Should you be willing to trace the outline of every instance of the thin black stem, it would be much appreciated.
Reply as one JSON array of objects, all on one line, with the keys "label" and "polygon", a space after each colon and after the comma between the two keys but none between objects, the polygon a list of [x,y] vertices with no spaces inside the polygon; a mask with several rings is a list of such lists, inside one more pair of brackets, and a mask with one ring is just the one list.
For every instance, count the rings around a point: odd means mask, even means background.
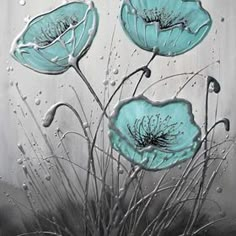
[{"label": "thin black stem", "polygon": [[[55,104],[53,108],[55,109],[49,111],[55,114],[54,115],[56,114],[56,110],[60,107],[62,106],[66,106],[68,108],[74,113],[77,118],[84,133],[85,137],[87,141],[88,155],[89,155],[87,167],[87,172],[85,188],[85,202],[84,206],[85,218],[85,224],[87,230],[87,216],[90,217],[86,214],[89,213],[90,213],[88,207],[88,197],[89,185],[91,170],[91,165],[92,167],[94,180],[96,193],[96,201],[98,198],[98,186],[96,176],[96,170],[93,157],[90,154],[91,147],[90,144],[91,144],[87,130],[84,128],[82,119],[79,114],[74,107],[67,103],[62,102],[58,102],[60,103]],[[68,182],[69,187],[70,186],[70,182]],[[49,126],[51,124],[50,122]],[[96,228],[95,226],[94,229]]]},{"label": "thin black stem", "polygon": [[139,68],[127,76],[123,78],[122,82],[120,83],[109,99],[106,105],[105,106],[103,111],[98,122],[97,128],[95,133],[94,136],[93,141],[91,147],[91,156],[93,152],[93,150],[95,146],[96,141],[99,129],[100,126],[103,118],[106,113],[106,111],[107,109],[114,97],[125,82],[131,77],[141,71],[145,72],[143,73],[148,73],[149,69],[145,66],[140,68]]},{"label": "thin black stem", "polygon": [[[218,82],[213,78],[208,76],[207,81],[206,95],[205,102],[205,119],[204,130],[205,136],[203,140],[202,141],[204,144],[204,162],[202,172],[201,183],[200,181],[199,188],[197,194],[197,195],[189,220],[185,229],[184,235],[191,235],[194,224],[196,221],[198,217],[204,201],[201,197],[203,191],[206,175],[208,163],[210,157],[208,154],[208,142],[207,138],[211,131],[220,123],[224,123],[227,131],[229,128],[229,121],[226,119],[215,123],[212,128],[208,131],[208,119],[209,99],[209,91],[211,83],[215,84],[214,85],[214,92],[219,94],[220,90],[220,86]],[[226,125],[226,121],[228,121],[227,123]]]},{"label": "thin black stem", "polygon": [[146,77],[150,77],[151,72],[149,68],[148,67],[152,60],[155,58],[156,54],[154,54],[147,64],[144,66],[137,69],[131,73],[127,76],[125,76],[121,82],[115,90],[109,99],[107,103],[104,108],[99,120],[96,131],[94,135],[94,136],[91,148],[91,154],[93,157],[93,150],[95,146],[96,141],[99,129],[100,126],[103,118],[106,113],[106,111],[107,109],[114,97],[126,81],[136,74],[141,71],[143,71],[143,73],[141,73],[146,75]]},{"label": "thin black stem", "polygon": [[205,139],[203,140],[204,146],[204,162],[202,171],[202,175],[197,194],[188,222],[184,232],[184,235],[190,235],[194,224],[198,216],[198,210],[200,205],[201,197],[202,192],[205,180],[205,178],[207,167],[208,162],[207,157],[207,145],[208,147],[207,140],[208,121],[208,108],[209,90],[209,83],[207,80],[207,85],[205,103],[205,118],[204,123],[205,121],[204,127]]},{"label": "thin black stem", "polygon": [[141,82],[145,74],[145,72],[143,72],[140,78],[135,87],[134,91],[132,95],[134,97]]},{"label": "thin black stem", "polygon": [[[145,72],[143,72],[140,78],[135,87],[134,91],[132,95],[134,97],[140,84],[141,83],[143,78],[145,74]],[[155,52],[153,55],[146,65],[146,68],[148,68],[148,67],[152,61],[153,61],[157,54]],[[150,77],[149,75],[148,77]]]},{"label": "thin black stem", "polygon": [[206,69],[211,66],[217,63],[219,63],[219,61],[216,61],[214,62],[210,64],[209,64],[198,71],[191,76],[180,88],[176,93],[174,97],[175,98],[182,92],[180,91],[184,91],[183,90],[191,81],[195,76],[199,74]]}]

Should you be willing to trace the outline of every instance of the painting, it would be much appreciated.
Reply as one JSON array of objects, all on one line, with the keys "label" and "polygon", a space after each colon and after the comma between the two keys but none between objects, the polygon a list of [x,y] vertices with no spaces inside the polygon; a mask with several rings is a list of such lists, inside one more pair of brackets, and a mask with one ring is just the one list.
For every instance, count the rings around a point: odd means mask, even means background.
[{"label": "painting", "polygon": [[1,113],[0,140],[1,157],[0,176],[0,236],[50,235],[59,236],[201,236],[236,235],[235,172],[235,124],[236,116],[234,106],[235,49],[234,10],[236,3],[232,0],[225,2],[218,0],[132,0],[110,1],[86,0],[42,1],[18,0],[13,2],[3,0],[1,13],[1,76],[0,91],[2,102],[0,108]]}]

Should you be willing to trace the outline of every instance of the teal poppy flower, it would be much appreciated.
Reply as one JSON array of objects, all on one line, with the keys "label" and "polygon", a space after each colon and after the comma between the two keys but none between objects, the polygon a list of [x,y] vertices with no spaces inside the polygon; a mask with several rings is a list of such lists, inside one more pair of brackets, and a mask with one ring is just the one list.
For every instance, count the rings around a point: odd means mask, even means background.
[{"label": "teal poppy flower", "polygon": [[48,74],[59,74],[64,72],[70,67],[75,65],[86,53],[89,49],[97,32],[98,22],[98,13],[92,1],[83,1],[79,2],[71,2],[63,5],[51,11],[36,17],[29,22],[23,31],[15,40],[12,45],[11,52],[12,56],[19,62],[25,66],[30,68],[38,72]]},{"label": "teal poppy flower", "polygon": [[112,147],[132,163],[139,165],[145,169],[150,170],[160,170],[169,168],[181,162],[193,157],[200,147],[201,141],[201,133],[200,129],[194,120],[191,103],[183,99],[175,99],[162,102],[152,102],[143,96],[140,96],[119,102],[109,120],[109,136]]},{"label": "teal poppy flower", "polygon": [[129,37],[136,45],[145,50],[150,51],[163,56],[173,56],[185,53],[200,43],[205,37],[211,28],[212,22],[210,15],[205,9],[203,9],[199,0],[123,0],[123,3],[121,7],[121,23],[124,30]]}]

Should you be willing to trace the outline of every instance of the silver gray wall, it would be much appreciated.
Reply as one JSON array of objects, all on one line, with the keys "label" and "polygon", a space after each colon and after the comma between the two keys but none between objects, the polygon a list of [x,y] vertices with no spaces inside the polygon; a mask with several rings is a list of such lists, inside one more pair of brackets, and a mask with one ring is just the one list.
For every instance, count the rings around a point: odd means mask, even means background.
[{"label": "silver gray wall", "polygon": [[[17,117],[21,119],[27,132],[34,132],[36,126],[26,117],[25,123],[19,107],[22,103],[14,85],[17,81],[23,93],[27,96],[27,100],[35,113],[36,117],[40,120],[43,114],[52,103],[62,100],[75,104],[74,95],[68,85],[70,84],[76,87],[83,104],[85,104],[87,112],[94,110],[93,118],[94,122],[99,113],[94,103],[93,107],[86,105],[92,103],[92,98],[83,83],[72,69],[62,75],[50,76],[38,74],[16,63],[9,55],[9,50],[14,37],[21,31],[25,24],[23,20],[30,16],[34,16],[57,6],[62,1],[56,0],[52,1],[44,0],[36,1],[26,0],[26,6],[21,6],[17,0],[2,0],[0,14],[0,39],[1,43],[0,52],[0,96],[1,100],[0,107],[0,174],[4,180],[17,185],[21,185],[21,171],[15,160],[20,157],[17,143],[24,144],[25,138],[22,129],[17,122]],[[176,73],[196,71],[213,62],[202,74],[214,76],[220,83],[223,90],[218,97],[218,109],[217,118],[228,117],[231,121],[231,136],[235,136],[235,128],[236,112],[235,108],[236,68],[236,28],[235,20],[236,4],[235,0],[202,0],[203,5],[210,13],[214,22],[211,32],[203,42],[191,51],[175,58],[157,57],[151,66],[153,73],[152,79],[142,84],[141,88],[163,76],[171,75]],[[119,9],[119,1],[94,0],[100,12],[100,22],[98,34],[87,57],[81,60],[81,67],[102,99],[104,91],[103,82],[106,76],[107,62],[112,47],[108,79],[119,82],[126,73],[146,63],[151,55],[144,51],[138,50],[127,38],[123,33],[117,17]],[[219,179],[219,185],[224,186],[224,198],[216,196],[214,197],[229,209],[227,202],[233,203],[236,196],[236,164],[234,152],[229,157],[229,163],[227,169],[222,178]],[[204,80],[196,77],[194,87],[190,84],[180,96],[192,101],[196,113],[196,119],[201,123],[204,101]],[[148,95],[156,99],[164,99],[172,96],[183,82],[185,77],[181,79],[174,79],[154,88]],[[66,129],[71,129],[70,124],[76,122],[71,114],[63,111],[63,117],[58,112],[58,123]],[[212,123],[215,118],[215,108],[218,96],[211,94],[211,109]],[[226,136],[221,127],[217,133],[217,137],[222,139]],[[37,107],[34,102],[38,96],[42,103]],[[119,68],[119,75],[113,75],[112,70]],[[129,90],[127,86],[122,96],[128,95]],[[110,93],[114,90],[114,86],[109,86]],[[113,42],[111,37],[116,26]],[[18,116],[13,113],[16,108]],[[214,62],[220,59],[220,64]],[[130,55],[137,49],[133,56]],[[48,131],[53,134],[54,130]]]}]

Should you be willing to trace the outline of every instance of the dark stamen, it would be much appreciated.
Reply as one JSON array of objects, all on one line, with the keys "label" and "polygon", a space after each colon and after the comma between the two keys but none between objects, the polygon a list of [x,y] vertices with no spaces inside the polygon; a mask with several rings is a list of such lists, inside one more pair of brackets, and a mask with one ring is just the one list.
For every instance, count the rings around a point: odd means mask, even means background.
[{"label": "dark stamen", "polygon": [[154,8],[156,9],[149,9],[151,10],[144,9],[143,11],[139,12],[138,13],[146,23],[150,23],[157,22],[159,23],[161,29],[166,29],[174,26],[181,25],[182,27],[186,27],[187,23],[187,20],[183,18],[180,18],[180,16],[175,14],[172,10],[172,12],[167,12],[165,8],[160,9]]},{"label": "dark stamen", "polygon": [[133,125],[127,124],[127,127],[132,138],[134,139],[136,147],[141,149],[150,146],[155,146],[161,148],[167,149],[173,145],[177,144],[177,137],[182,134],[179,130],[179,127],[184,123],[171,123],[170,125],[171,117],[167,116],[163,121],[159,114],[158,114],[154,116],[145,116],[141,119],[136,119]]},{"label": "dark stamen", "polygon": [[35,42],[37,45],[42,47],[50,44],[67,30],[71,25],[73,26],[77,24],[78,24],[78,20],[76,16],[73,16],[69,17],[64,17],[64,18],[57,21],[56,23],[52,22],[47,25],[47,27],[43,28],[41,28],[41,35],[40,35],[35,38]]}]

